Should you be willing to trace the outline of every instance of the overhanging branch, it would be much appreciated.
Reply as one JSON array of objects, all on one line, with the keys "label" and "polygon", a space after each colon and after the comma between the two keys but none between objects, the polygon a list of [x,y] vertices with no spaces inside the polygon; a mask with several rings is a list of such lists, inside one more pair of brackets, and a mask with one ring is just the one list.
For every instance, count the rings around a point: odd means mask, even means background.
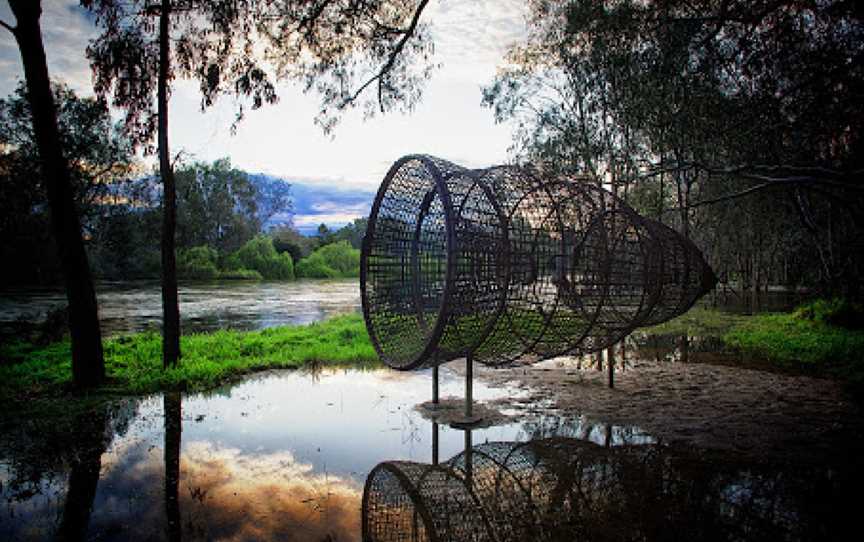
[{"label": "overhanging branch", "polygon": [[379,106],[383,114],[384,108],[382,97],[383,90],[382,83],[383,78],[393,67],[398,57],[401,53],[408,41],[415,33],[420,17],[429,0],[421,0],[415,11],[408,28],[404,30],[404,34],[388,57],[387,61],[378,72],[364,83],[353,93],[339,104],[338,109],[343,109],[347,106],[355,101],[371,84],[377,82],[378,86],[378,94]]}]

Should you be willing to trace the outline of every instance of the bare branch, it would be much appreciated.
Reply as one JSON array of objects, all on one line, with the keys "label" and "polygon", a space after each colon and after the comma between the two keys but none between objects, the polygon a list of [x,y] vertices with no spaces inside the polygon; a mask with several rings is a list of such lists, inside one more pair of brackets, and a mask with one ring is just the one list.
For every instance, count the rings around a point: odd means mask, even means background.
[{"label": "bare branch", "polygon": [[15,35],[16,31],[15,27],[13,27],[4,21],[0,19],[0,26],[7,29],[10,32],[14,35]]},{"label": "bare branch", "polygon": [[664,210],[664,212],[676,212],[695,208],[707,205],[738,199],[766,189],[776,186],[776,184],[772,182],[766,182],[740,191],[722,195],[717,197],[699,201],[685,206],[681,206]]},{"label": "bare branch", "polygon": [[[761,183],[742,190],[703,200],[684,206],[677,207],[664,210],[664,212],[676,212],[737,199],[768,189],[788,185],[805,188],[823,195],[841,203],[846,207],[851,208],[845,200],[832,193],[813,186],[813,184],[827,184],[823,182],[818,182],[814,183],[812,179],[802,180],[798,178],[791,178],[779,179],[745,175],[744,178],[748,178],[752,180],[760,178],[768,179]],[[826,183],[833,185],[840,185],[846,188],[850,188],[859,189],[840,183]]]},{"label": "bare branch", "polygon": [[409,27],[405,29],[402,37],[388,57],[387,61],[377,73],[362,85],[350,96],[345,99],[338,105],[338,109],[343,109],[354,101],[374,82],[378,82],[378,89],[379,105],[383,114],[384,108],[382,101],[382,91],[381,80],[392,68],[410,38],[414,35],[421,15],[429,0],[421,0],[413,16]]}]

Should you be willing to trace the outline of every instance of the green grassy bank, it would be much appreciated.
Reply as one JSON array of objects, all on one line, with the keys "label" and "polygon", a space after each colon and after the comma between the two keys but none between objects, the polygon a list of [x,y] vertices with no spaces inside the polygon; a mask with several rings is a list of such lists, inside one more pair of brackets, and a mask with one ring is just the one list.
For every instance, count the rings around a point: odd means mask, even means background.
[{"label": "green grassy bank", "polygon": [[750,316],[735,315],[704,308],[695,308],[680,317],[660,325],[643,330],[648,334],[687,334],[693,336],[721,338],[726,347],[742,354],[742,360],[749,357],[770,362],[779,369],[806,374],[839,378],[847,381],[858,389],[864,389],[864,330],[860,326],[857,313],[841,303],[822,300],[804,305],[790,313],[769,313]]},{"label": "green grassy bank", "polygon": [[[185,336],[180,340],[183,356],[178,367],[163,371],[161,359],[161,336],[152,332],[107,339],[104,344],[107,380],[100,393],[137,394],[173,389],[194,391],[208,389],[249,372],[274,368],[299,368],[310,364],[375,366],[378,362],[361,317],[351,314],[304,326],[287,326],[250,332],[226,331]],[[20,401],[31,397],[54,396],[67,392],[71,387],[71,357],[69,341],[41,347],[19,342],[0,346],[0,401]]]},{"label": "green grassy bank", "polygon": [[[178,367],[163,371],[161,364],[161,337],[153,331],[105,340],[107,383],[96,393],[112,395],[141,394],[164,390],[206,390],[250,372],[276,368],[299,368],[313,364],[330,365],[377,366],[378,362],[360,315],[348,315],[305,326],[288,326],[251,332],[225,331],[184,336],[181,341],[183,357]],[[864,330],[834,323],[836,311],[816,303],[799,308],[793,313],[740,316],[704,308],[695,308],[684,315],[661,325],[643,330],[647,334],[670,334],[720,338],[728,349],[741,353],[742,364],[749,359],[765,360],[783,370],[844,379],[864,390]],[[70,345],[67,341],[39,347],[23,342],[0,344],[0,399],[7,404],[32,398],[62,396],[71,389]]]}]

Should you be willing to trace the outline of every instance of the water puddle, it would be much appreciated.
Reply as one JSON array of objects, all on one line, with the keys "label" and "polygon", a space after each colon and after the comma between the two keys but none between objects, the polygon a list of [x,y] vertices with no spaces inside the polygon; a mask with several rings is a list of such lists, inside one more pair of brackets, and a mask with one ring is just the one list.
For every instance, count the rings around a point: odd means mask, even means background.
[{"label": "water puddle", "polygon": [[[596,424],[583,417],[561,417],[550,413],[512,418],[495,426],[467,431],[429,422],[415,406],[431,396],[431,374],[344,369],[265,373],[203,395],[164,394],[128,401],[83,416],[66,426],[38,426],[23,422],[18,431],[6,435],[0,448],[0,539],[197,540],[559,540],[572,538],[657,539],[672,531],[701,539],[806,538],[811,529],[833,530],[842,508],[827,506],[847,484],[830,465],[805,471],[787,466],[743,463],[724,456],[668,447],[637,427]],[[514,415],[526,393],[509,387],[492,387],[479,380],[474,387],[476,400]],[[462,396],[463,377],[442,367],[441,396]]]}]

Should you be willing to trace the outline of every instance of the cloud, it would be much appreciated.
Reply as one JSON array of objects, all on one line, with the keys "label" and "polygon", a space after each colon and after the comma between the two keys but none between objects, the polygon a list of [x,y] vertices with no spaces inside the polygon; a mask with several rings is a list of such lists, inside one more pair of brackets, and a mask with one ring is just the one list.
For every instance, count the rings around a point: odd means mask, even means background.
[{"label": "cloud", "polygon": [[368,209],[366,212],[344,213],[321,214],[309,215],[294,215],[294,224],[301,232],[306,233],[315,229],[309,227],[316,227],[322,223],[326,224],[330,227],[337,227],[351,222],[355,219],[368,215]]},{"label": "cloud", "polygon": [[[314,471],[312,465],[299,462],[288,451],[266,454],[246,453],[234,448],[223,448],[208,442],[190,442],[183,447],[180,466],[179,507],[184,539],[233,540],[290,540],[300,542],[319,542],[323,540],[351,541],[360,539],[360,515],[362,489],[356,481]],[[162,529],[165,521],[162,490],[164,475],[163,451],[156,449],[151,453],[131,454],[132,460],[106,466],[100,486],[119,490],[119,495],[95,506],[90,528],[96,532],[112,525],[124,525],[123,539],[149,540]],[[126,502],[133,488],[150,487],[158,489]]]},{"label": "cloud", "polygon": [[[320,105],[318,96],[302,94],[301,85],[279,84],[280,103],[249,112],[233,137],[228,129],[235,116],[231,100],[221,100],[205,113],[200,113],[200,96],[196,83],[176,80],[170,106],[172,150],[188,152],[200,160],[207,161],[229,156],[235,166],[250,171],[262,171],[322,190],[337,188],[344,192],[364,192],[368,201],[394,161],[405,154],[422,153],[439,156],[468,167],[484,167],[506,161],[507,150],[511,143],[511,125],[495,123],[491,111],[480,106],[482,85],[490,83],[507,47],[526,35],[524,20],[527,3],[523,0],[440,0],[430,4],[422,20],[429,24],[437,46],[433,61],[442,64],[425,87],[423,99],[409,115],[391,114],[364,120],[361,110],[349,111],[334,133],[326,136],[312,121]],[[80,91],[90,94],[90,74],[84,54],[87,41],[98,29],[71,0],[44,2],[43,29],[52,77],[65,79]],[[0,92],[12,90],[21,71],[17,48],[9,32],[0,32]],[[0,16],[9,11],[6,3],[0,1]],[[297,209],[297,215],[313,215],[315,211]]]},{"label": "cloud", "polygon": [[335,212],[341,212],[344,214],[353,214],[366,212],[369,208],[369,203],[365,202],[352,204],[347,204],[331,201],[315,202],[311,206],[314,211],[321,214],[332,214]]},{"label": "cloud", "polygon": [[[97,35],[98,29],[88,17],[87,11],[78,6],[77,2],[65,1],[42,2],[43,13],[40,20],[51,79],[64,82],[82,95],[93,95],[90,65],[85,57],[85,51],[88,41]],[[2,29],[0,33],[0,73],[4,74],[0,82],[0,96],[5,96],[13,92],[18,80],[24,79],[19,50],[12,34]],[[0,19],[14,25],[15,19],[5,1],[0,6]]]},{"label": "cloud", "polygon": [[525,22],[527,11],[526,2],[517,0],[443,0],[439,3],[431,5],[425,19],[431,23],[433,36],[436,41],[436,56],[446,65],[451,67],[479,65],[494,66],[512,44],[524,38],[527,32]]}]

